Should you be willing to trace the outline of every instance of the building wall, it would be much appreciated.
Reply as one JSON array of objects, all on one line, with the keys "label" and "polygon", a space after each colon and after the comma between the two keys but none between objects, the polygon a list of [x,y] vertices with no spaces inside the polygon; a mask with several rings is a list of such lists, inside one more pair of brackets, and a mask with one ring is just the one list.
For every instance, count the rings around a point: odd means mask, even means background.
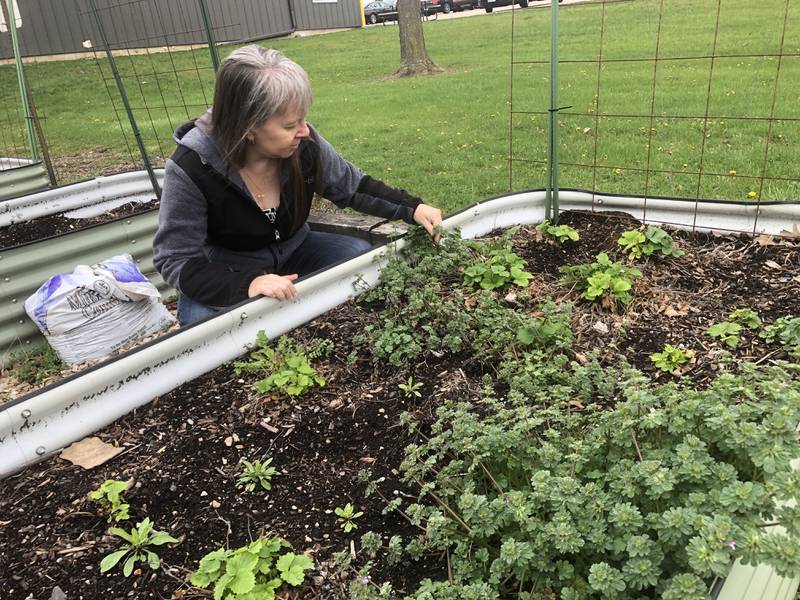
[{"label": "building wall", "polygon": [[[283,35],[295,30],[361,26],[361,0],[205,0],[217,42],[235,42]],[[168,45],[206,44],[206,37],[197,0],[94,0],[112,49],[154,47]],[[83,41],[89,39],[98,50],[102,43],[89,0],[17,0],[24,25],[18,31],[22,55],[29,56],[84,52]],[[0,33],[0,59],[13,57],[10,33]]]}]

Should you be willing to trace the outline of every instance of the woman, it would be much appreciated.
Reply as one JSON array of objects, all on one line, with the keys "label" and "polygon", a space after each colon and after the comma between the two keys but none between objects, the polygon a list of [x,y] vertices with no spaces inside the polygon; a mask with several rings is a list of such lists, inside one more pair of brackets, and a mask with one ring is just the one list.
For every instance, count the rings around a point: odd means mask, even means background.
[{"label": "woman", "polygon": [[154,241],[155,266],[169,284],[179,290],[178,319],[184,326],[246,299],[261,295],[283,300],[296,297],[295,279],[366,251],[372,246],[358,238],[310,231],[306,222],[315,192],[343,208],[348,207],[370,215],[419,223],[437,240],[434,228],[441,223],[441,212],[409,194],[376,181],[337,154],[333,147],[305,121],[313,97],[306,71],[277,51],[253,45],[234,51],[220,66],[216,81],[213,108],[197,120],[181,126],[174,134],[178,147],[166,165],[157,232]]}]

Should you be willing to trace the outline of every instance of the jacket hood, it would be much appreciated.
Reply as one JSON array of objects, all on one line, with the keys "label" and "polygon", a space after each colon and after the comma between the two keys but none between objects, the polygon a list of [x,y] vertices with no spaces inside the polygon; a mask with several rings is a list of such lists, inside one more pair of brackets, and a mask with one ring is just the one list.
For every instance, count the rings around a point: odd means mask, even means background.
[{"label": "jacket hood", "polygon": [[184,146],[196,152],[204,164],[209,164],[219,173],[228,175],[228,166],[224,161],[221,149],[210,133],[211,113],[210,109],[197,119],[183,124],[175,130],[173,138],[177,144]]}]

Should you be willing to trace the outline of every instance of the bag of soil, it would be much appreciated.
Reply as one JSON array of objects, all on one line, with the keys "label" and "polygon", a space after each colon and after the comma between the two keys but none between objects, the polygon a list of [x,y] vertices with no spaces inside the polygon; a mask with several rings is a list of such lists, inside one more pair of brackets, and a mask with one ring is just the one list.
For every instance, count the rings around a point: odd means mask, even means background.
[{"label": "bag of soil", "polygon": [[142,274],[130,255],[120,255],[90,266],[78,264],[72,273],[56,275],[50,278],[32,295],[25,301],[24,309],[65,363],[72,364],[101,357],[174,323],[175,319],[162,304],[158,290]]}]

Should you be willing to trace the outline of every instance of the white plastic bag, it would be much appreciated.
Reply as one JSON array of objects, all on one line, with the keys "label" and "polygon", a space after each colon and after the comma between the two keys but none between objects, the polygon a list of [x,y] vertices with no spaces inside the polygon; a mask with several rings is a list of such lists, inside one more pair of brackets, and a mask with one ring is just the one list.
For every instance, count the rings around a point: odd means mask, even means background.
[{"label": "white plastic bag", "polygon": [[29,317],[33,320],[63,361],[69,364],[99,358],[175,322],[175,320],[162,304],[158,290],[143,276],[130,255],[119,255],[92,266],[77,265],[72,273],[56,275],[50,278],[32,295],[25,301],[24,308]]}]

